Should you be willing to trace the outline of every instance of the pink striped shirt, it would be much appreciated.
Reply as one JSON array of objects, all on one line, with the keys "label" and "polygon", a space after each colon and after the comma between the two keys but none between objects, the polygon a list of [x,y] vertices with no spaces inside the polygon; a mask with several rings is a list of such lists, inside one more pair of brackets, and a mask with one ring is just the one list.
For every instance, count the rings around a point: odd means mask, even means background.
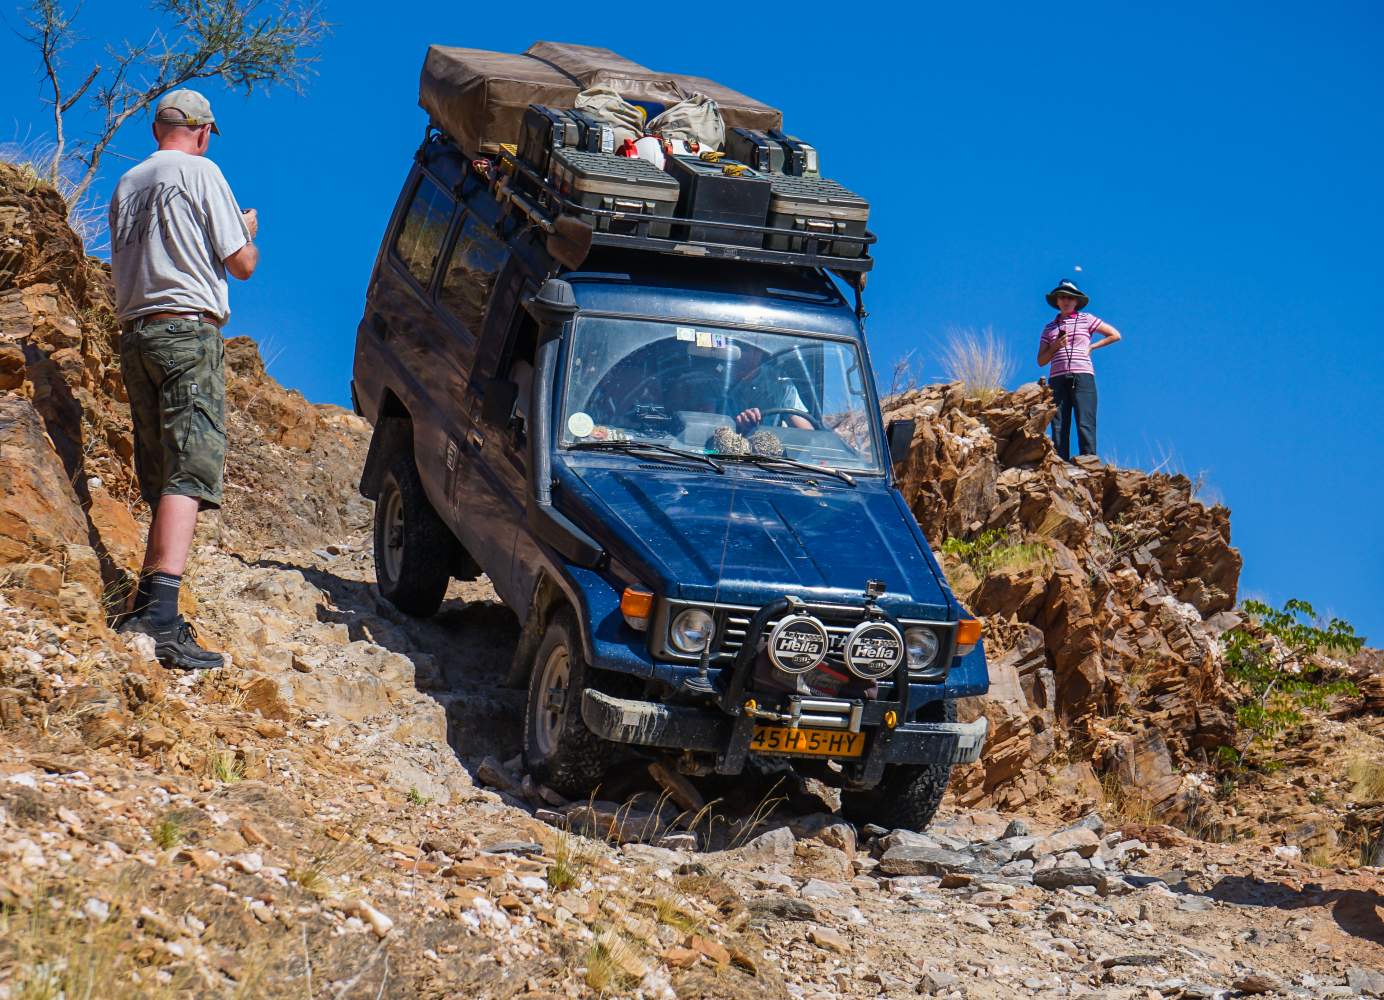
[{"label": "pink striped shirt", "polygon": [[1084,373],[1094,374],[1090,346],[1101,324],[1101,320],[1090,313],[1080,312],[1070,316],[1059,315],[1044,327],[1039,344],[1044,347],[1053,342],[1064,331],[1067,335],[1066,345],[1053,356],[1050,363],[1050,376],[1066,375]]}]

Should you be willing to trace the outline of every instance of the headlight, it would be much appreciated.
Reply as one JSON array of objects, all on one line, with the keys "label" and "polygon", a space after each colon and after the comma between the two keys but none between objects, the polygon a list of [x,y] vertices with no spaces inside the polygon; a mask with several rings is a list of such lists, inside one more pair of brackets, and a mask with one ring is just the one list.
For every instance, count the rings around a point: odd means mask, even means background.
[{"label": "headlight", "polygon": [[926,628],[915,627],[907,629],[905,633],[905,642],[909,669],[914,671],[923,670],[932,664],[938,653],[939,641],[935,632]]},{"label": "headlight", "polygon": [[674,619],[670,628],[670,638],[673,646],[679,651],[690,654],[700,653],[712,640],[714,633],[714,621],[709,613],[699,608],[689,608],[678,614]]}]

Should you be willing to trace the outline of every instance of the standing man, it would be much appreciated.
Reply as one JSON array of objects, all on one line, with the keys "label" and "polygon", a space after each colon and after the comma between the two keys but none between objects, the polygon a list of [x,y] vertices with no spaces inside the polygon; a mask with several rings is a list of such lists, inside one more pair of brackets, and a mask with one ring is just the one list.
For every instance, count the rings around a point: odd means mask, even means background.
[{"label": "standing man", "polygon": [[1057,412],[1051,427],[1053,439],[1061,459],[1070,460],[1070,425],[1074,415],[1077,427],[1079,455],[1095,455],[1097,447],[1097,393],[1091,352],[1119,341],[1122,337],[1118,330],[1093,315],[1080,311],[1088,305],[1090,299],[1071,281],[1065,279],[1046,296],[1047,303],[1057,310],[1057,315],[1042,331],[1037,358],[1038,366],[1050,365],[1049,380]]},{"label": "standing man", "polygon": [[242,212],[219,168],[206,155],[212,134],[219,134],[208,100],[195,90],[181,89],[165,94],[158,103],[152,128],[159,149],[120,178],[110,204],[111,261],[121,338],[121,366],[133,420],[135,464],[141,492],[152,512],[145,557],[132,614],[121,630],[145,633],[155,640],[157,659],[166,666],[202,670],[222,666],[225,658],[198,645],[194,628],[178,613],[178,597],[199,510],[220,508],[226,439],[224,418],[225,386],[222,329],[229,316],[226,273],[247,281],[258,264],[256,211]]}]

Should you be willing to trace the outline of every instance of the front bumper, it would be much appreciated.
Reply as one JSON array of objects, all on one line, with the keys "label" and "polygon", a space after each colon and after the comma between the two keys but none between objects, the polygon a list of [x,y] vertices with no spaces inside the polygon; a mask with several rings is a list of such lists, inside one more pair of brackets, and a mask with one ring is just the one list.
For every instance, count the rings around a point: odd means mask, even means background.
[{"label": "front bumper", "polygon": [[[717,772],[737,774],[744,767],[753,733],[754,719],[743,715],[734,717],[698,707],[670,705],[648,701],[617,698],[589,688],[582,694],[582,717],[588,728],[602,738],[624,744],[717,753]],[[973,762],[980,757],[989,726],[984,717],[970,723],[910,722],[891,730],[872,729],[862,766],[861,781],[876,780],[884,764],[957,764]],[[877,738],[886,731],[890,739]]]}]

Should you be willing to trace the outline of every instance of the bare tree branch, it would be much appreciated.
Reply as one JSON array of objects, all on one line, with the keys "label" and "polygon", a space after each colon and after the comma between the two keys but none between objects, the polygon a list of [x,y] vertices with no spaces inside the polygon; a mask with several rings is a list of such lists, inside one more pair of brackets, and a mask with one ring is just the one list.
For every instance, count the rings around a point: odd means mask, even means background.
[{"label": "bare tree branch", "polygon": [[84,94],[100,72],[101,68],[99,63],[92,68],[87,77],[79,87],[61,104],[61,112],[64,113],[71,109]]},{"label": "bare tree branch", "polygon": [[[28,25],[33,33],[24,39],[38,49],[53,107],[56,146],[51,172],[56,181],[66,158],[74,159],[85,168],[69,195],[69,200],[80,200],[95,179],[102,159],[121,128],[156,102],[163,93],[199,80],[216,79],[246,95],[283,85],[300,94],[317,60],[315,50],[332,30],[323,17],[321,0],[161,0],[149,0],[156,21],[146,42],[108,47],[108,70],[97,63],[74,93],[64,98],[60,78],[59,52],[72,42],[71,28],[81,4],[67,13],[61,0],[31,0]],[[101,122],[93,138],[68,150],[63,118],[95,83],[89,99]]]}]

